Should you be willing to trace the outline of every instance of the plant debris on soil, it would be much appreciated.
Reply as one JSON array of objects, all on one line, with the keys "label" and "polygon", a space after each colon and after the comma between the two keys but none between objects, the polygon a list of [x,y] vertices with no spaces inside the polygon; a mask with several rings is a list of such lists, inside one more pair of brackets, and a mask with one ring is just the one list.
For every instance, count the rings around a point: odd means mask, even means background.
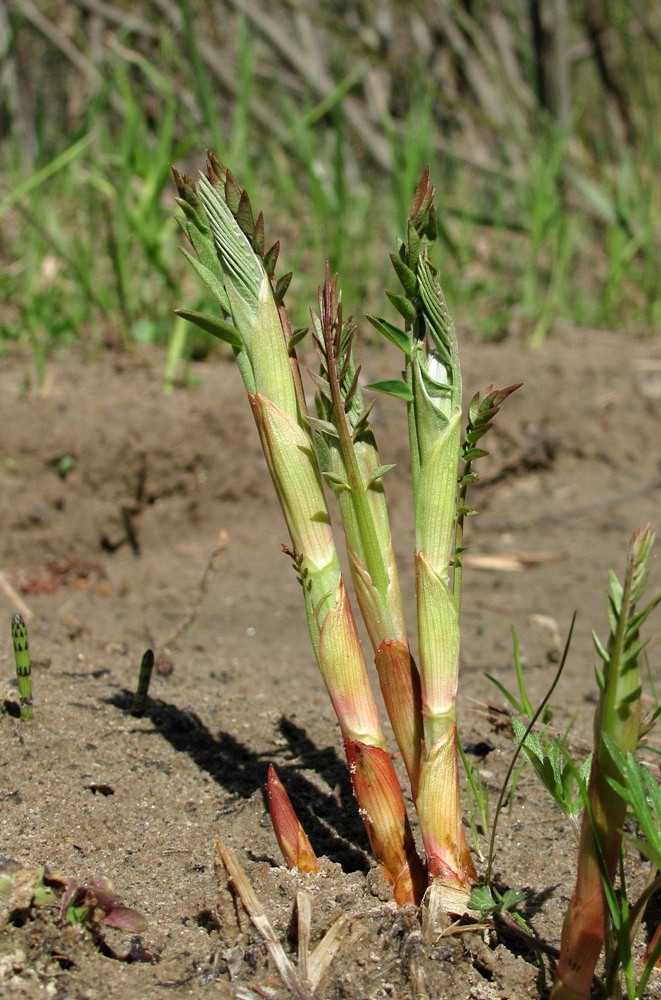
[{"label": "plant debris on soil", "polygon": [[[308,646],[300,589],[280,546],[285,532],[238,373],[218,355],[193,367],[194,383],[167,396],[161,390],[162,354],[152,348],[128,357],[63,355],[51,362],[43,391],[24,391],[28,360],[5,356],[0,374],[1,510],[0,602],[6,627],[0,634],[3,713],[0,717],[0,831],[8,875],[0,893],[0,996],[17,997],[290,997],[264,935],[231,890],[213,844],[229,847],[247,878],[276,941],[302,983],[301,962],[320,976],[315,995],[323,998],[448,997],[483,999],[545,997],[575,869],[575,832],[527,770],[499,824],[494,884],[527,892],[520,909],[541,943],[535,950],[507,920],[481,920],[468,928],[395,906],[372,863],[349,783],[337,726]],[[595,331],[562,330],[536,352],[516,340],[495,345],[464,338],[461,345],[466,397],[490,384],[524,383],[494,429],[473,502],[480,514],[468,524],[459,711],[462,742],[495,801],[513,750],[506,706],[484,671],[513,686],[510,626],[517,628],[531,701],[540,701],[552,678],[574,609],[579,615],[567,666],[554,697],[553,728],[561,732],[575,719],[569,743],[584,757],[589,745],[595,696],[590,630],[604,631],[606,571],[620,568],[631,532],[651,521],[659,530],[661,397],[656,389],[661,343]],[[413,622],[413,534],[408,487],[405,408],[379,396],[373,417],[383,462],[397,462],[386,483],[409,620]],[[309,877],[283,868],[262,795],[269,763],[274,763],[322,865]],[[35,898],[35,874],[44,870],[87,890],[109,879],[121,904],[145,918],[129,929],[107,925],[100,910],[76,925],[62,919],[61,898]],[[9,624],[15,610],[26,616],[32,660],[33,721],[19,720]],[[143,715],[130,715],[141,657],[153,648],[156,662]],[[362,357],[365,382],[391,375],[393,356],[366,347]],[[323,968],[312,956],[337,919],[340,946]],[[658,973],[647,995],[661,997]]]}]

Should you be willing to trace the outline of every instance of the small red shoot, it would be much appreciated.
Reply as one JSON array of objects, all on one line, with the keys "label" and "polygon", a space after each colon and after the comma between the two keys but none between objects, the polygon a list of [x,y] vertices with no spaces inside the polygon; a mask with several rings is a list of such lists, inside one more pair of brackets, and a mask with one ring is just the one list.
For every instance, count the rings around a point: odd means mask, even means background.
[{"label": "small red shoot", "polygon": [[285,788],[280,781],[273,765],[269,764],[267,775],[266,790],[269,811],[275,835],[288,868],[296,868],[307,875],[319,872],[319,864],[313,849],[305,832],[297,817]]}]

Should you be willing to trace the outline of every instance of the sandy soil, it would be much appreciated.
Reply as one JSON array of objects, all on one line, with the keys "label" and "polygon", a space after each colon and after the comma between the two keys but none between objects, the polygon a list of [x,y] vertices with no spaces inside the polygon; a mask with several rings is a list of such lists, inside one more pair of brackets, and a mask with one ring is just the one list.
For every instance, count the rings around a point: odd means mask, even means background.
[{"label": "sandy soil", "polygon": [[[1,681],[0,749],[1,853],[33,871],[44,865],[81,883],[108,876],[121,900],[146,916],[147,928],[139,934],[99,927],[93,932],[59,925],[57,906],[19,907],[16,897],[0,918],[0,995],[9,997],[133,998],[288,995],[261,939],[235,904],[213,859],[216,837],[234,849],[285,948],[296,890],[312,894],[312,946],[343,912],[352,930],[315,994],[330,998],[422,997],[521,998],[546,996],[550,965],[500,923],[458,934],[424,933],[416,911],[395,909],[371,864],[343,762],[339,733],[309,650],[298,583],[279,547],[286,537],[236,370],[219,357],[193,367],[194,385],[165,397],[159,385],[163,356],[149,352],[136,357],[62,358],[50,365],[44,393],[24,390],[28,361],[5,356],[0,372],[1,570],[29,607],[35,718],[28,724],[17,719],[9,623],[16,606],[0,591],[6,626],[0,646]],[[660,485],[661,345],[658,341],[568,329],[535,354],[519,343],[462,345],[466,393],[523,380],[525,385],[504,407],[472,499],[480,514],[470,522],[468,538],[472,555],[524,553],[535,558],[515,571],[472,568],[466,573],[460,709],[462,738],[495,799],[512,751],[511,736],[494,707],[504,703],[484,672],[513,685],[510,627],[518,629],[531,699],[541,699],[552,677],[573,610],[580,613],[567,668],[556,693],[554,724],[561,731],[575,717],[572,744],[583,754],[587,749],[595,698],[590,629],[605,633],[604,586],[609,566],[621,573],[629,533],[658,516]],[[570,826],[526,771],[509,810],[502,816],[494,871],[498,886],[528,890],[522,912],[544,943],[557,947],[562,914],[572,887],[575,844]],[[374,413],[383,462],[399,463],[386,479],[404,589],[412,612],[412,549],[403,407],[381,398]],[[268,762],[274,761],[324,866],[321,875],[307,878],[284,870],[264,808],[262,789]],[[141,654],[151,645],[161,658],[142,719],[127,712]],[[391,354],[367,351],[365,380],[387,376],[397,362]],[[661,996],[657,981],[648,996]]]}]

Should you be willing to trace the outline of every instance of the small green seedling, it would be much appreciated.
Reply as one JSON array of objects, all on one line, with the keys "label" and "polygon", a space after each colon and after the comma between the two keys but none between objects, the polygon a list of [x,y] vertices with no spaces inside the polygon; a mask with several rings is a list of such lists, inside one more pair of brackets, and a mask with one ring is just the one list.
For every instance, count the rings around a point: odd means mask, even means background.
[{"label": "small green seedling", "polygon": [[534,732],[526,732],[526,727],[515,715],[511,719],[515,740],[520,744],[523,755],[530,765],[543,785],[566,816],[574,819],[583,807],[582,789],[587,786],[592,757],[592,753],[577,767],[569,755],[564,736],[551,738],[543,731],[541,736]]},{"label": "small green seedling", "polygon": [[[546,730],[553,717],[553,711],[546,695],[540,714],[534,708],[528,694],[520,653],[519,639],[516,630],[512,628],[513,661],[518,691],[518,697],[505,684],[489,673],[485,672],[485,677],[494,685],[516,713],[528,721],[539,718],[543,727],[542,732],[543,752],[539,744],[539,738],[523,725],[516,716],[510,715],[511,724],[517,741],[517,755],[521,754],[523,758],[515,767],[508,782],[508,793],[504,803],[512,805],[519,779],[529,753],[541,763],[550,753],[557,767],[557,757],[562,755],[564,745],[571,723],[561,740],[549,741]],[[560,787],[554,776],[553,764],[549,758],[548,765],[544,770],[544,775],[549,777],[554,788],[559,793]],[[567,794],[573,782],[567,774],[565,778]],[[568,816],[575,803],[572,799],[572,806],[564,810]],[[553,685],[557,682],[557,675]],[[554,742],[554,747],[549,746]]]},{"label": "small green seedling", "polygon": [[58,460],[56,466],[59,477],[64,480],[74,468],[75,464],[75,457],[68,453],[61,456]]},{"label": "small green seedling", "polygon": [[86,884],[80,884],[76,880],[51,871],[43,866],[36,869],[25,868],[20,861],[3,857],[0,861],[0,901],[8,913],[21,913],[27,920],[34,909],[58,902],[60,920],[75,925],[85,925],[93,931],[102,926],[116,928],[129,933],[139,933],[148,926],[145,917],[138,911],[124,905],[118,898],[109,879],[102,877],[91,878]]},{"label": "small green seedling", "polygon": [[482,917],[498,917],[505,926],[511,931],[522,937],[536,956],[536,960],[544,985],[546,979],[543,958],[544,946],[524,917],[518,910],[519,906],[526,901],[528,893],[522,890],[506,889],[501,892],[492,884],[483,883],[474,887],[470,896],[469,905],[472,910],[480,913]]},{"label": "small green seedling", "polygon": [[12,617],[12,637],[16,668],[17,681],[19,693],[20,715],[22,720],[32,720],[32,695],[31,666],[27,630],[23,617],[17,613]]},{"label": "small green seedling", "polygon": [[106,926],[133,933],[142,932],[148,924],[140,912],[121,903],[114,892],[111,881],[103,877],[91,878],[87,884],[81,885],[72,879],[68,879],[60,906],[60,914],[63,919],[74,925]]},{"label": "small green seedling", "polygon": [[[42,906],[55,902],[56,898],[53,887],[60,887],[64,884],[60,877],[51,873],[43,866],[35,870],[25,869],[20,862],[10,858],[1,858],[0,863],[0,908],[4,908],[6,913],[15,913],[24,908],[25,904],[29,906]],[[26,891],[26,886],[31,888],[31,896]]]},{"label": "small green seedling", "polygon": [[483,884],[474,887],[470,897],[470,909],[482,913],[483,915],[509,913],[524,931],[531,933],[529,926],[523,917],[517,912],[517,908],[527,897],[527,893],[522,890],[507,889],[501,893],[492,885]]}]

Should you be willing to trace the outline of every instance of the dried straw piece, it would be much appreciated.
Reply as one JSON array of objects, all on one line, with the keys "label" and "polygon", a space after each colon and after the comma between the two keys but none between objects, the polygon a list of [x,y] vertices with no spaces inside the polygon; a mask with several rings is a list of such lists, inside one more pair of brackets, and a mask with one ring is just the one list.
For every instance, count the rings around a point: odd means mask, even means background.
[{"label": "dried straw piece", "polygon": [[294,1000],[311,1000],[312,994],[302,983],[296,970],[287,956],[270,923],[263,907],[238,861],[234,852],[221,841],[216,840],[214,847],[227,873],[230,884],[238,896],[251,921],[265,942],[271,957],[285,986]]},{"label": "dried straw piece", "polygon": [[[366,929],[359,918],[351,919],[344,913],[333,923],[313,952],[309,952],[311,925],[311,896],[302,890],[297,892],[292,918],[297,943],[298,957],[298,971],[293,965],[279,942],[262,906],[232,850],[217,839],[215,849],[227,873],[230,884],[240,900],[251,921],[264,940],[283,982],[294,1000],[311,1000],[328,968],[341,949],[356,942]],[[247,989],[241,988],[243,997],[247,1000],[256,995]]]},{"label": "dried straw piece", "polygon": [[342,914],[331,926],[308,959],[308,978],[312,991],[315,992],[325,973],[335,957],[343,947],[350,945],[359,939],[365,929],[358,920],[351,920],[346,914]]}]

